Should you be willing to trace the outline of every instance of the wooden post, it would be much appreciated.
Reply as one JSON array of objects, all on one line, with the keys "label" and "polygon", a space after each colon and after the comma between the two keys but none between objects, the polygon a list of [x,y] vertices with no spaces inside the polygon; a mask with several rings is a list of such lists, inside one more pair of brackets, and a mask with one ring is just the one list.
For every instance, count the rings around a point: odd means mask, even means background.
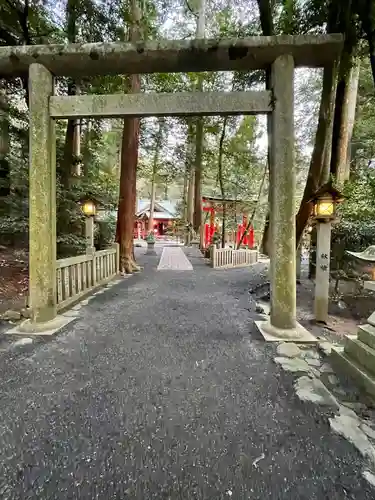
[{"label": "wooden post", "polygon": [[211,258],[211,262],[212,268],[215,268],[216,266],[216,258],[217,254],[216,250],[216,246],[215,244],[211,244],[210,254]]},{"label": "wooden post", "polygon": [[117,243],[113,243],[113,247],[116,251],[116,265],[115,274],[118,274],[120,270],[120,259],[119,244]]},{"label": "wooden post", "polygon": [[57,298],[56,289],[56,183],[54,123],[49,114],[49,99],[53,92],[53,78],[50,72],[43,66],[39,64],[31,64],[29,71],[29,109],[30,123],[29,136],[30,140],[29,167],[29,286],[29,303],[32,313],[31,319],[35,324],[55,319]]},{"label": "wooden post", "polygon": [[294,103],[293,95],[294,67],[293,57],[287,54],[278,57],[272,65],[272,85],[274,96],[274,109],[271,122],[270,195],[271,261],[270,275],[271,279],[271,326],[280,329],[293,329],[296,325],[296,259],[295,236],[295,198],[296,184],[294,162],[294,119],[293,115]]}]

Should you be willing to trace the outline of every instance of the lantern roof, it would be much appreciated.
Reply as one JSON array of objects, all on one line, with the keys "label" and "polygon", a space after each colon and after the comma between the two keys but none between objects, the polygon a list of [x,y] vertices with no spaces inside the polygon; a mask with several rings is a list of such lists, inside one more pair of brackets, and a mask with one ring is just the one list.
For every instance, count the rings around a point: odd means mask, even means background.
[{"label": "lantern roof", "polygon": [[100,196],[92,195],[89,192],[88,194],[81,196],[78,201],[81,204],[88,203],[86,202],[91,202],[95,204],[97,208],[102,205],[103,205],[103,201]]},{"label": "lantern roof", "polygon": [[319,188],[315,193],[314,196],[308,201],[314,201],[324,196],[329,194],[336,202],[340,202],[344,200],[345,198],[341,191],[334,187],[332,181],[330,180]]}]

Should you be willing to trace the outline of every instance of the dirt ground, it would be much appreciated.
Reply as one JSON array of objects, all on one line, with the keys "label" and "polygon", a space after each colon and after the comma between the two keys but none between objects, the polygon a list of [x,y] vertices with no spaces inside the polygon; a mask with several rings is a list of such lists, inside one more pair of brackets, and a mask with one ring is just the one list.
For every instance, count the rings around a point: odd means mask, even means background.
[{"label": "dirt ground", "polygon": [[364,290],[360,294],[344,293],[339,298],[332,298],[329,308],[329,320],[327,325],[316,325],[313,319],[314,285],[313,281],[304,278],[297,286],[297,298],[298,320],[308,328],[315,336],[323,336],[333,342],[341,342],[346,334],[353,335],[357,333],[358,324],[365,323],[367,319],[375,309],[375,297],[374,293]]},{"label": "dirt ground", "polygon": [[17,309],[25,307],[28,288],[28,252],[24,249],[11,249],[1,246],[0,247],[0,313],[1,313],[9,309]]}]

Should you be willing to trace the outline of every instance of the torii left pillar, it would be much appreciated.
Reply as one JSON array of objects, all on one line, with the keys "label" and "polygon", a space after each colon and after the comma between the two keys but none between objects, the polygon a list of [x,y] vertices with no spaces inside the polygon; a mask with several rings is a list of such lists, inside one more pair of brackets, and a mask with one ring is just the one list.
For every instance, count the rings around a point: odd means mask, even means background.
[{"label": "torii left pillar", "polygon": [[30,119],[29,142],[29,188],[30,192],[29,207],[29,305],[31,309],[31,323],[38,324],[48,322],[54,319],[57,313],[56,308],[57,299],[56,294],[56,191],[55,138],[54,122],[49,113],[49,99],[54,90],[53,77],[49,71],[42,65],[36,63],[29,66],[29,101]]}]

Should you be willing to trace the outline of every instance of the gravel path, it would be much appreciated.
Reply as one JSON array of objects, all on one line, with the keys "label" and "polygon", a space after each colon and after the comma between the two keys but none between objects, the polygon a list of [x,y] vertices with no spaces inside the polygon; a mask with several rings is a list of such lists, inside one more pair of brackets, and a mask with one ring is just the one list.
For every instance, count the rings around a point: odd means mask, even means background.
[{"label": "gravel path", "polygon": [[81,316],[55,339],[28,352],[2,356],[0,416],[0,499],[228,499],[320,499],[373,499],[374,491],[361,477],[361,459],[352,446],[329,430],[327,415],[310,403],[301,403],[293,391],[293,378],[272,362],[273,349],[259,338],[252,325],[255,304],[249,304],[248,285],[261,280],[259,265],[252,270],[212,271],[193,251],[187,252],[194,271],[156,270],[160,255],[149,257],[141,274],[132,276],[94,299],[81,310]]}]

